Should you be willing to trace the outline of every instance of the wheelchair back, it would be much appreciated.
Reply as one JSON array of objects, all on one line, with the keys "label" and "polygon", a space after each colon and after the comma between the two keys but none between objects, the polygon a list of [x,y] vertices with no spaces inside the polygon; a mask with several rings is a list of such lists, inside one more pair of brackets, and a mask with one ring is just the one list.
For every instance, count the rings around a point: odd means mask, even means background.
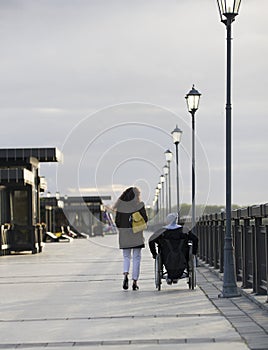
[{"label": "wheelchair back", "polygon": [[166,269],[169,277],[173,279],[177,279],[181,277],[184,271],[187,267],[187,257],[189,250],[188,245],[188,241],[187,237],[183,234],[178,237],[178,235],[172,237],[171,234],[169,238],[163,237],[159,240],[158,249],[158,253],[160,253],[162,262]]}]

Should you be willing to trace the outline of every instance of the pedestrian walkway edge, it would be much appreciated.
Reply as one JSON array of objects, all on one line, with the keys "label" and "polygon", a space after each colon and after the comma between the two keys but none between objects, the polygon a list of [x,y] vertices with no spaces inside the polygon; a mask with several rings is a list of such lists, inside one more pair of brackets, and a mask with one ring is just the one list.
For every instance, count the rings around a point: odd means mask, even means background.
[{"label": "pedestrian walkway edge", "polygon": [[[240,293],[249,299],[257,305],[266,311],[268,311],[268,295],[258,295],[254,293],[252,289],[245,289],[241,287],[241,283],[237,281],[237,286]],[[198,266],[203,267],[204,267],[211,272],[216,275],[219,279],[219,280],[223,281],[223,278],[224,274],[200,260],[198,258]]]}]

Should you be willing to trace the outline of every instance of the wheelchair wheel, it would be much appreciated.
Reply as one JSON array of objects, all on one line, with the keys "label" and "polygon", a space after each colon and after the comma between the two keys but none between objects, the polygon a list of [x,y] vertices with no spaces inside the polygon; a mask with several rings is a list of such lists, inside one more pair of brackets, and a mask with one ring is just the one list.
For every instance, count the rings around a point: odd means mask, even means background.
[{"label": "wheelchair wheel", "polygon": [[194,290],[194,289],[196,286],[196,259],[195,255],[192,254],[192,245],[190,245],[189,248],[189,282],[189,289]]},{"label": "wheelchair wheel", "polygon": [[162,268],[162,263],[160,254],[157,254],[155,261],[155,285],[159,292],[161,290]]}]

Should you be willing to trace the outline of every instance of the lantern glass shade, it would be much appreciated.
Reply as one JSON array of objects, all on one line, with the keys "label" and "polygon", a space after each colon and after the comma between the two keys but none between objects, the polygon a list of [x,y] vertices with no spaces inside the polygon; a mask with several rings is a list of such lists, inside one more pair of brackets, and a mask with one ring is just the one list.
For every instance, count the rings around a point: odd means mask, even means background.
[{"label": "lantern glass shade", "polygon": [[238,15],[239,10],[241,2],[241,0],[217,0],[220,14],[221,20],[225,20],[223,18],[223,16],[230,15],[234,16]]},{"label": "lantern glass shade", "polygon": [[163,168],[164,175],[168,175],[169,171],[169,169],[167,165],[166,164]]},{"label": "lantern glass shade", "polygon": [[157,186],[160,191],[162,187],[162,186],[161,182],[160,184],[159,182]]},{"label": "lantern glass shade", "polygon": [[194,112],[198,109],[199,105],[199,102],[201,94],[194,88],[194,84],[192,88],[186,96],[185,98],[186,98],[188,110],[190,113],[193,112]]},{"label": "lantern glass shade", "polygon": [[162,175],[160,177],[160,182],[163,183],[165,182],[165,177],[166,176]]},{"label": "lantern glass shade", "polygon": [[59,200],[60,198],[60,193],[57,191],[55,194],[56,199]]},{"label": "lantern glass shade", "polygon": [[167,162],[171,162],[172,158],[172,152],[168,149],[169,150],[165,151],[165,157]]},{"label": "lantern glass shade", "polygon": [[182,130],[178,128],[177,124],[176,127],[171,133],[173,138],[174,145],[175,144],[176,144],[180,143],[182,134]]}]

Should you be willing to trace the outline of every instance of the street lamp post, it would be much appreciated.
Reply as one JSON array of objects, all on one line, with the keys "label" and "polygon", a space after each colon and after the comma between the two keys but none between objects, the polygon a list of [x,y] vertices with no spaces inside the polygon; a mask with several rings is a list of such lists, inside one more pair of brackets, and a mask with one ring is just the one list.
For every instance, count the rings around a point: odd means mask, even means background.
[{"label": "street lamp post", "polygon": [[162,221],[165,222],[165,206],[164,204],[165,200],[164,191],[165,193],[164,188],[165,177],[164,175],[160,175],[160,179],[162,194],[162,215],[163,213],[162,217]]},{"label": "street lamp post", "polygon": [[158,187],[158,185],[155,190],[155,194],[157,198],[157,222],[159,222],[159,213],[161,209],[161,205],[160,201],[161,203],[160,198],[160,194],[159,196],[160,191]]},{"label": "street lamp post", "polygon": [[188,93],[185,98],[186,98],[188,110],[192,117],[192,230],[194,234],[195,232],[196,219],[195,206],[195,112],[198,110],[199,102],[201,94],[195,89],[193,84],[192,89]]},{"label": "street lamp post", "polygon": [[162,184],[160,181],[157,185],[158,191],[159,189],[159,195],[158,193],[159,199],[159,222],[161,222],[162,218],[163,205],[162,200],[162,192],[161,194],[162,190]]},{"label": "street lamp post", "polygon": [[166,164],[163,168],[163,172],[165,177],[166,187],[166,216],[167,216],[169,212],[168,205],[168,177],[169,169],[167,165]]},{"label": "street lamp post", "polygon": [[224,275],[222,297],[232,297],[239,296],[238,289],[237,291],[236,277],[234,261],[234,253],[231,228],[231,205],[232,201],[231,194],[231,182],[232,178],[231,173],[231,114],[232,111],[231,104],[231,34],[231,26],[235,18],[238,14],[241,0],[217,0],[218,4],[221,21],[225,24],[227,32],[227,59],[226,82],[226,225],[224,251]]},{"label": "street lamp post", "polygon": [[179,186],[179,167],[178,150],[178,146],[181,140],[182,132],[182,130],[178,128],[177,124],[176,127],[171,133],[173,138],[173,143],[175,144],[176,152],[176,174],[177,192],[177,204],[178,222],[180,219],[180,205]]},{"label": "street lamp post", "polygon": [[168,170],[168,191],[169,195],[168,196],[169,198],[168,203],[168,212],[172,211],[171,210],[171,178],[170,173],[171,173],[170,169],[170,165],[172,158],[173,155],[171,151],[169,149],[165,151],[165,157],[167,162]]}]

